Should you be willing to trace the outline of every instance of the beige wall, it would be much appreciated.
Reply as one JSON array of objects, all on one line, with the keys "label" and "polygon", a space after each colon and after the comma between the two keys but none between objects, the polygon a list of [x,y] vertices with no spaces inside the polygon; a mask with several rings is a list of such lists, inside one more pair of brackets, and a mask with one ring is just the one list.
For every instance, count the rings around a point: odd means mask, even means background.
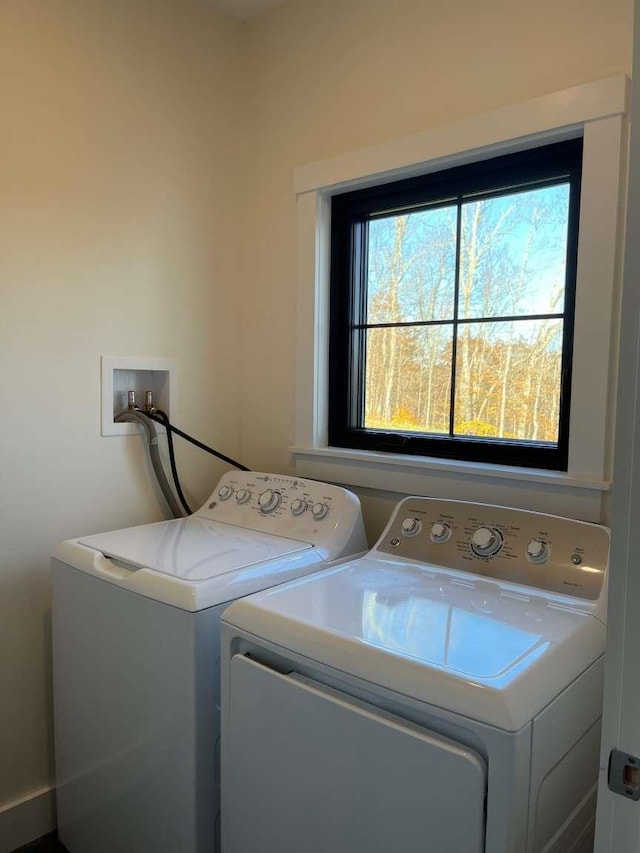
[{"label": "beige wall", "polygon": [[[290,0],[253,24],[248,35],[252,87],[253,155],[246,177],[244,322],[247,334],[262,358],[246,360],[241,407],[243,445],[250,460],[267,468],[286,469],[292,464],[287,448],[293,443],[296,265],[296,230],[293,172],[296,167],[578,84],[619,73],[631,73],[632,0],[544,0],[535,4],[502,0],[456,0]],[[369,534],[376,536],[397,496],[363,491]]]},{"label": "beige wall", "polygon": [[[238,29],[198,0],[2,0],[0,7],[0,399],[0,806],[52,781],[49,654],[49,553],[61,538],[155,519],[164,514],[139,437],[100,437],[100,355],[175,356],[180,369],[178,424],[233,453],[239,452],[237,382],[228,368],[227,345],[237,339],[237,191],[239,117],[244,98],[238,61]],[[198,452],[183,451],[181,469],[195,503],[204,499],[222,469]]]},{"label": "beige wall", "polygon": [[[180,365],[180,424],[257,468],[287,471],[292,463],[286,447],[293,442],[295,323],[295,212],[292,170],[303,164],[583,82],[630,70],[632,0],[541,0],[536,5],[499,0],[290,0],[249,25],[231,25],[202,0],[3,0],[0,4],[0,400],[0,735],[0,806],[52,781],[49,655],[49,552],[64,537],[152,520],[163,512],[138,438],[100,438],[99,356],[103,354],[176,357]],[[204,498],[222,468],[186,450],[180,465],[194,503]],[[393,497],[363,492],[371,532],[379,530]]]}]

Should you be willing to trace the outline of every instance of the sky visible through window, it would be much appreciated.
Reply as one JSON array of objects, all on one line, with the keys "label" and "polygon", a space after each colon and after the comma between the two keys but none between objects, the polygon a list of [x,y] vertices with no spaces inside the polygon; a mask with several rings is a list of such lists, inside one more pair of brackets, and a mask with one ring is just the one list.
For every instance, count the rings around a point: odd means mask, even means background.
[{"label": "sky visible through window", "polygon": [[477,199],[452,200],[430,208],[372,218],[368,225],[366,348],[364,425],[365,429],[496,438],[557,444],[558,436],[569,200],[568,182]]}]

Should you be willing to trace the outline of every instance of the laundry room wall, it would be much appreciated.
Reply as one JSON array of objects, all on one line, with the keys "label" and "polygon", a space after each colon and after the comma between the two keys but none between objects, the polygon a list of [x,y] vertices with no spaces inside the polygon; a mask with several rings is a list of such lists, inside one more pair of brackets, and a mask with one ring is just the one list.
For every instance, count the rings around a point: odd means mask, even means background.
[{"label": "laundry room wall", "polygon": [[[179,399],[174,414],[177,424],[231,454],[238,454],[238,383],[228,359],[238,336],[240,306],[236,284],[238,216],[236,184],[241,153],[244,96],[238,25],[221,16],[204,0],[2,0],[0,16],[0,370],[0,851],[19,818],[17,806],[35,792],[47,791],[53,779],[49,629],[49,553],[62,538],[159,519],[166,511],[153,482],[141,438],[100,436],[100,355],[172,357],[179,365]],[[180,465],[184,485],[195,506],[207,496],[224,467],[180,446]]]},{"label": "laundry room wall", "polygon": [[[289,0],[250,26],[245,47],[251,73],[252,158],[244,172],[245,190],[243,245],[244,336],[252,345],[245,348],[241,418],[243,446],[250,461],[260,467],[287,470],[294,464],[288,449],[294,442],[294,404],[296,301],[296,208],[292,181],[296,167],[476,115],[562,89],[620,73],[631,74],[632,0],[542,0],[538,3],[462,0],[322,0]],[[398,495],[361,489],[370,536],[377,535]],[[476,483],[472,495],[467,477],[452,478],[446,496],[490,501],[482,483]],[[501,499],[526,505],[529,494],[520,486]]]},{"label": "laundry room wall", "polygon": [[[179,361],[178,425],[262,470],[292,471],[295,357],[296,230],[293,176],[295,167],[585,82],[631,70],[632,0],[541,0],[536,5],[495,0],[289,0],[243,26],[220,16],[208,0],[1,0],[0,13],[0,401],[0,850],[22,802],[43,791],[45,811],[53,778],[49,628],[49,552],[61,538],[159,519],[164,513],[139,437],[100,437],[100,355],[163,356]],[[205,497],[223,467],[180,445],[180,468],[194,506]],[[361,490],[371,536],[379,530],[397,495]]]}]

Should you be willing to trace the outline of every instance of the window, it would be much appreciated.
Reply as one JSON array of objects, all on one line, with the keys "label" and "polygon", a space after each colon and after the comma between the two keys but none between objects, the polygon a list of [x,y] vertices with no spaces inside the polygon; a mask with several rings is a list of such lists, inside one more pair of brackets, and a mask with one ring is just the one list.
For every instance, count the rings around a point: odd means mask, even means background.
[{"label": "window", "polygon": [[329,370],[329,442],[332,446],[559,470],[567,470],[582,140],[576,139],[395,182],[335,195],[331,207],[330,361]]},{"label": "window", "polygon": [[[297,475],[336,482],[371,491],[366,496],[382,527],[389,509],[388,493],[428,495],[517,506],[595,521],[603,519],[603,498],[610,487],[613,396],[616,386],[616,344],[621,210],[626,158],[628,80],[620,75],[555,92],[441,125],[297,167],[294,174],[297,228],[297,309],[295,359],[295,439],[290,448]],[[330,289],[332,205],[334,197],[424,175],[444,175],[444,171],[564,141],[582,137],[578,255],[576,270],[570,397],[570,416],[567,467],[547,468],[492,463],[485,455],[476,460],[402,452],[389,452],[345,445],[336,429],[336,404],[343,406],[347,428],[356,424],[348,404],[340,401],[335,328],[330,351],[331,293]],[[390,442],[403,439],[389,430]],[[408,433],[409,438],[421,438],[420,433]]]}]

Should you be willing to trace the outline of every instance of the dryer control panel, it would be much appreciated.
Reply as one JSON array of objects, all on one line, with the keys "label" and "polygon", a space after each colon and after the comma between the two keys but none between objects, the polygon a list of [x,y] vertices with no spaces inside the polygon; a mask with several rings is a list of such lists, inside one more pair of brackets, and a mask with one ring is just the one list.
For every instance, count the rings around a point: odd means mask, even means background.
[{"label": "dryer control panel", "polygon": [[197,512],[195,516],[312,544],[323,552],[324,559],[335,559],[340,556],[363,551],[367,548],[359,499],[352,492],[334,485],[283,475],[267,473],[234,471],[224,474],[211,496]]},{"label": "dryer control panel", "polygon": [[376,551],[439,566],[592,601],[598,600],[602,591],[608,563],[609,547],[609,531],[603,526],[536,512],[467,502],[430,498],[410,497],[400,502],[376,546]]}]

